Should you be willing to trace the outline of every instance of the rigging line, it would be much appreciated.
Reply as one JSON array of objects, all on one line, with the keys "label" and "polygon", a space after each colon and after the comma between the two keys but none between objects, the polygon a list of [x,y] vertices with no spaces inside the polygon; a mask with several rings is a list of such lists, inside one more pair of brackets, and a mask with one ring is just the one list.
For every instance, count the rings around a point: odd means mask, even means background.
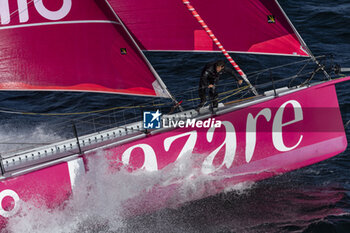
[{"label": "rigging line", "polygon": [[[51,141],[53,142],[39,143],[35,143],[27,142],[29,143],[21,142],[17,143],[7,142],[0,143],[0,145],[15,145],[19,144],[26,145],[49,145],[55,142],[56,141]],[[104,129],[101,127],[96,130],[88,130],[84,131],[84,133],[93,132],[99,131],[99,129]],[[126,130],[131,129],[126,126],[117,126],[118,128]],[[96,121],[94,124],[102,126],[109,126],[106,124],[96,123]],[[27,149],[33,148],[31,147],[25,147],[20,150]],[[9,153],[12,152],[17,151],[17,149],[12,151],[8,151],[5,153]],[[134,130],[137,131],[141,131],[135,128]],[[90,123],[92,122],[87,122]],[[69,122],[68,120],[67,122]],[[86,123],[85,121],[84,123]]]},{"label": "rigging line", "polygon": [[348,121],[347,122],[344,126],[345,129],[347,129],[347,128],[350,124],[350,120]]},{"label": "rigging line", "polygon": [[[231,80],[233,79],[227,80],[226,77],[223,81],[222,79],[222,82],[219,82],[221,83],[214,86],[219,87],[225,86],[226,87],[228,85],[232,85],[236,84],[237,81],[235,80]],[[193,87],[195,88],[190,88],[185,91],[184,91],[179,94],[182,94],[198,91],[198,87]],[[233,90],[235,90],[234,88]]]},{"label": "rigging line", "polygon": [[[84,115],[101,113],[114,110],[121,109],[125,110],[128,109],[154,107],[164,106],[168,104],[166,103],[162,103],[158,104],[149,105],[127,106],[121,106],[110,108],[91,111],[82,112],[66,113],[42,113],[28,112],[9,109],[4,108],[0,109],[0,112],[3,113],[11,114],[30,115],[51,116],[61,116],[80,115]],[[244,90],[248,88],[250,86],[246,86],[227,91],[219,94],[220,95],[228,94],[229,93],[238,90]],[[277,83],[285,81],[296,77],[295,75],[290,77],[274,81]],[[271,84],[268,83],[267,85],[265,84],[259,84],[255,86],[260,88]],[[191,99],[185,100],[188,102],[194,101],[200,99],[198,98],[193,98],[195,99]],[[312,73],[313,72],[308,72],[310,73],[302,74],[304,75]]]},{"label": "rigging line", "polygon": [[[313,61],[312,58],[307,58],[309,59],[306,59],[299,61],[289,63],[281,65],[268,68],[256,71],[255,71],[248,73],[249,76],[253,75],[257,75],[257,74],[265,72],[271,70],[280,68],[293,65],[301,63],[308,62],[309,64],[310,60]],[[321,55],[319,56],[315,57],[317,58],[323,58],[327,56],[325,55]]]},{"label": "rigging line", "polygon": [[[109,118],[111,114],[109,115],[105,116],[99,116],[95,117],[92,119],[88,119],[82,118],[78,120],[74,120],[74,122],[78,127],[78,125],[83,123],[84,124],[92,124],[96,125],[101,128],[104,127],[108,126],[115,125],[118,127],[122,128],[126,128],[128,127],[117,126],[122,122],[106,123],[96,122],[96,120],[101,120],[106,119],[107,116]],[[128,118],[128,120],[137,120],[138,117],[134,117],[132,118]],[[64,123],[71,122],[71,120],[67,120],[66,122],[62,122]],[[63,123],[58,123],[61,124]]]},{"label": "rigging line", "polygon": [[258,93],[252,84],[251,84],[246,75],[228,53],[224,48],[212,31],[200,16],[193,6],[191,5],[189,0],[182,0],[184,4],[196,19],[198,22],[207,33],[208,35],[213,41],[221,51],[234,68],[240,75],[243,79],[250,87],[255,95],[258,95]]},{"label": "rigging line", "polygon": [[230,90],[225,92],[219,93],[219,95],[222,95],[227,94],[233,92],[237,90],[244,90],[250,87],[248,86],[244,86],[242,87]]},{"label": "rigging line", "polygon": [[245,87],[247,88],[239,90],[230,95],[227,96],[219,100],[218,101],[218,102],[222,102],[222,101],[235,95],[243,91],[248,88],[250,87],[248,86]]},{"label": "rigging line", "polygon": [[[17,110],[6,108],[2,108],[1,110],[0,108],[0,112],[5,113],[12,114],[25,115],[26,112],[21,110]],[[85,116],[80,116],[82,117],[74,118],[74,121],[79,121],[80,119],[84,119],[87,117]],[[49,115],[56,118],[57,119],[62,119],[62,115]],[[92,113],[88,115],[91,116],[100,116],[99,113]],[[32,111],[31,115],[37,115],[46,114],[44,113],[33,113]],[[65,122],[63,123],[56,123],[55,126],[58,126],[64,124]],[[65,118],[68,119],[67,122],[73,120],[70,118]],[[59,114],[61,114],[60,112]],[[73,113],[72,115],[74,115]],[[69,116],[68,114],[67,116]]]},{"label": "rigging line", "polygon": [[240,102],[251,99],[258,97],[256,96],[252,96],[250,97],[246,97],[248,98],[236,100],[225,103],[225,105],[227,105]]},{"label": "rigging line", "polygon": [[[243,89],[241,89],[232,94],[225,97],[219,100],[218,101],[218,102],[222,102],[222,101],[235,95],[240,93],[245,90],[249,88],[249,86],[245,86],[245,88]],[[234,103],[235,102],[239,102],[243,100],[244,99],[239,99],[237,100],[225,103],[224,104]],[[245,96],[245,95],[250,92],[248,90],[241,98]],[[247,98],[245,99],[249,99],[257,97],[258,96],[254,96],[252,97]]]},{"label": "rigging line", "polygon": [[79,115],[96,113],[100,113],[114,110],[119,109],[128,109],[145,107],[149,107],[151,106],[144,105],[140,105],[138,106],[124,106],[116,107],[105,109],[90,111],[84,112],[66,113],[37,113],[33,112],[15,111],[16,110],[12,111],[4,110],[0,109],[0,112],[5,113],[13,114],[30,115],[52,116],[60,116],[75,115]]},{"label": "rigging line", "polygon": [[293,81],[297,78],[298,78],[301,73],[306,67],[310,62],[311,60],[307,62],[300,70],[294,77],[295,78],[291,78],[290,83],[289,81],[288,87],[290,87]]},{"label": "rigging line", "polygon": [[[254,77],[270,70],[272,70],[285,67],[290,66],[301,63],[305,63],[306,65],[310,64],[310,61],[314,61],[310,58],[306,59],[304,59],[300,61],[293,62],[281,65],[268,68],[256,71],[254,71],[246,74],[251,78]],[[234,81],[230,81],[232,82],[229,82],[217,85],[218,86],[224,86],[232,83],[232,84],[236,82]],[[184,92],[181,93],[185,93],[192,92],[198,89],[199,88],[192,88]],[[315,58],[323,58],[328,57],[325,55],[320,55]]]},{"label": "rigging line", "polygon": [[[167,105],[167,103],[161,103],[159,104],[146,105],[130,106],[120,106],[111,108],[103,109],[98,110],[81,112],[67,113],[45,113],[27,112],[4,108],[0,109],[1,114],[2,113],[15,114],[24,115],[30,115],[51,116],[60,116],[81,115],[85,115],[97,113],[101,113],[114,110],[121,109],[129,109],[140,108],[153,107],[157,107]],[[228,94],[229,93],[238,90],[243,90],[248,88],[250,86],[246,86],[227,91],[219,94],[220,95]],[[191,99],[185,101],[191,102],[190,101],[198,100],[200,98],[194,98],[196,99]]]},{"label": "rigging line", "polygon": [[[149,105],[127,106],[121,106],[110,108],[98,110],[82,112],[66,113],[43,113],[27,112],[4,108],[0,109],[0,113],[14,114],[25,115],[29,115],[50,116],[64,116],[81,115],[96,114],[110,111],[120,109],[124,110],[129,109],[139,108],[154,107],[169,105],[169,103],[162,103],[158,104]],[[246,86],[227,91],[219,94],[220,95],[222,95],[230,93],[230,92],[242,89],[246,89],[250,86]],[[293,76],[282,79],[274,81],[277,83],[282,82],[290,79],[298,77],[300,75],[295,75]],[[268,84],[258,84],[254,86],[256,87],[262,88],[269,85],[270,85],[270,83],[266,83]],[[195,98],[186,100],[188,102],[194,101],[200,99],[198,98]],[[301,75],[304,75],[310,74],[313,72],[309,72],[307,73]],[[80,119],[83,118],[82,116]]]},{"label": "rigging line", "polygon": [[[248,86],[244,86],[239,88],[234,89],[224,92],[218,94],[219,96],[231,93],[232,92],[239,90],[244,90],[250,87]],[[194,100],[198,100],[201,98],[196,97],[198,98],[194,98],[186,100],[187,102],[196,101]]]},{"label": "rigging line", "polygon": [[[292,79],[299,77],[303,77],[302,76],[311,74],[314,72],[306,72],[308,73],[304,73],[301,75],[295,75],[285,78],[277,80],[274,81],[275,85],[276,84]],[[271,85],[271,83],[265,83],[261,84],[256,84],[255,87],[258,88],[262,88],[267,87]]]}]

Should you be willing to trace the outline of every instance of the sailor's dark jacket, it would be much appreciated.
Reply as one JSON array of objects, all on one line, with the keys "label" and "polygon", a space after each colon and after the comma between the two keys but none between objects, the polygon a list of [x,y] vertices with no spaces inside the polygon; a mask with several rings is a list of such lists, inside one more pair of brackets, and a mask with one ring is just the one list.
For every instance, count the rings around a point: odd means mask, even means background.
[{"label": "sailor's dark jacket", "polygon": [[241,80],[235,70],[229,67],[225,66],[220,72],[216,72],[216,63],[208,63],[204,68],[201,74],[200,82],[199,83],[199,87],[200,89],[204,89],[206,88],[210,85],[217,85],[219,81],[221,75],[225,73],[232,75],[237,81]]}]

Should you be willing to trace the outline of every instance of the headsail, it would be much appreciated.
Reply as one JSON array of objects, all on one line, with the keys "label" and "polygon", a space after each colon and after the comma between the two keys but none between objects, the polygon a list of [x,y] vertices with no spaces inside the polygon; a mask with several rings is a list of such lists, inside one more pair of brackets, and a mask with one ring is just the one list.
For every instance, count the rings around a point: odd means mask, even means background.
[{"label": "headsail", "polygon": [[[218,0],[214,1],[210,0],[192,0],[192,2],[201,16],[213,30],[222,43],[229,52],[303,56],[310,56],[308,49],[276,1],[270,0]],[[181,0],[107,0],[118,14],[120,18],[137,39],[141,48],[146,50],[167,51],[219,51],[210,39],[188,12],[183,7]]]},{"label": "headsail", "polygon": [[35,1],[19,0],[15,1],[9,0],[0,0],[0,90],[53,90],[88,91],[127,94],[147,96],[164,96],[169,97],[167,92],[161,84],[155,78],[156,72],[152,70],[140,51],[130,38],[104,1],[87,0]]}]

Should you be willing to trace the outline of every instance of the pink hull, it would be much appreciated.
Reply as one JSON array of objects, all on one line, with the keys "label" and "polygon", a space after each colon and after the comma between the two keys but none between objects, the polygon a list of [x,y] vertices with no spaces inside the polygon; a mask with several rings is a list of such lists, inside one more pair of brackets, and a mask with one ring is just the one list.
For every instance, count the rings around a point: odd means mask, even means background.
[{"label": "pink hull", "polygon": [[[166,131],[153,132],[146,137],[126,144],[106,147],[103,152],[111,162],[111,169],[122,166],[128,166],[130,170],[143,169],[150,171],[160,170],[172,164],[177,160],[185,161],[190,158],[195,160],[194,168],[200,170],[202,176],[211,176],[210,189],[205,195],[212,195],[234,184],[247,181],[255,181],[300,168],[327,159],[340,153],[347,148],[347,141],[340,113],[334,84],[341,81],[350,80],[350,76],[341,80],[331,81],[274,98],[236,110],[225,109],[214,118],[222,122],[222,126],[218,128],[202,128],[194,126]],[[49,207],[57,206],[70,196],[78,173],[85,170],[89,163],[89,158],[94,157],[94,153],[83,155],[87,162],[83,163],[81,158],[69,162],[65,162],[13,178],[4,179],[0,184],[0,213],[2,222],[6,223],[6,218],[14,215],[20,211],[20,201],[27,201],[38,198]],[[164,207],[169,199],[177,195],[177,188],[182,182],[174,182],[173,184],[161,185],[135,199],[129,200],[126,207],[134,213],[138,213]],[[193,198],[199,198],[204,197],[199,195]]]},{"label": "pink hull", "polygon": [[[200,165],[205,174],[219,175],[223,173],[235,176],[242,174],[268,172],[282,173],[315,163],[335,155],[345,150],[347,146],[347,141],[343,126],[334,85],[327,83],[277,98],[239,110],[216,116],[215,119],[224,122],[225,126],[213,131],[215,136],[210,135],[209,129],[196,127],[180,128],[167,132],[155,134],[144,139],[120,146],[106,149],[112,160],[121,161],[135,169],[143,167],[149,170],[159,170],[174,162],[181,157],[192,154],[198,154],[199,160],[206,160],[209,167],[205,168],[204,163]],[[251,179],[240,179],[236,182],[246,181]],[[248,121],[249,115],[256,120]],[[300,119],[296,119],[299,112],[301,114]],[[227,169],[216,169],[220,166]],[[256,129],[251,128],[256,123]],[[257,179],[261,176],[257,174]],[[208,158],[212,155],[213,159]]]}]

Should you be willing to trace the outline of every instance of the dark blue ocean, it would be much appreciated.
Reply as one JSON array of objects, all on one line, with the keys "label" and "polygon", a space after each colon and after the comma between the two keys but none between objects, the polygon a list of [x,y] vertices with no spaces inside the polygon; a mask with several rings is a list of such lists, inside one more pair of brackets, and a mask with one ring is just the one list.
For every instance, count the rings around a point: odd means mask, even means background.
[{"label": "dark blue ocean", "polygon": [[[17,223],[22,227],[11,226],[10,231],[24,232],[29,229],[33,232],[47,232],[48,228],[55,232],[79,232],[246,232],[313,232],[317,233],[350,232],[350,148],[343,153],[317,164],[282,175],[255,183],[234,191],[229,191],[218,195],[188,203],[149,214],[128,219],[118,218],[119,224],[108,224],[115,221],[116,216],[104,213],[103,208],[95,213],[94,217],[83,215],[73,222],[68,221],[60,226],[53,219],[64,219],[60,213],[50,214],[39,219],[25,217]],[[333,53],[334,61],[345,67],[350,67],[350,0],[310,0],[306,1],[296,0],[279,0],[281,5],[315,56]],[[6,109],[45,113],[56,112],[81,112],[107,108],[126,104],[129,100],[125,97],[103,94],[58,92],[0,92],[0,109]],[[224,58],[219,54],[187,53],[145,53],[172,93],[180,93],[187,88],[196,87],[200,72],[205,63]],[[47,117],[17,115],[0,113],[0,143],[0,152],[11,149],[11,143],[53,141],[67,136],[59,134],[56,127],[57,119],[50,125]],[[274,57],[259,55],[232,55],[247,73],[276,65],[276,60],[281,63],[296,61],[301,58]],[[336,86],[344,124],[350,120],[350,81]],[[105,192],[115,193],[124,188],[105,185]],[[350,125],[345,131],[350,139]],[[104,205],[113,206],[107,199]],[[97,208],[95,204],[90,208]]]}]

